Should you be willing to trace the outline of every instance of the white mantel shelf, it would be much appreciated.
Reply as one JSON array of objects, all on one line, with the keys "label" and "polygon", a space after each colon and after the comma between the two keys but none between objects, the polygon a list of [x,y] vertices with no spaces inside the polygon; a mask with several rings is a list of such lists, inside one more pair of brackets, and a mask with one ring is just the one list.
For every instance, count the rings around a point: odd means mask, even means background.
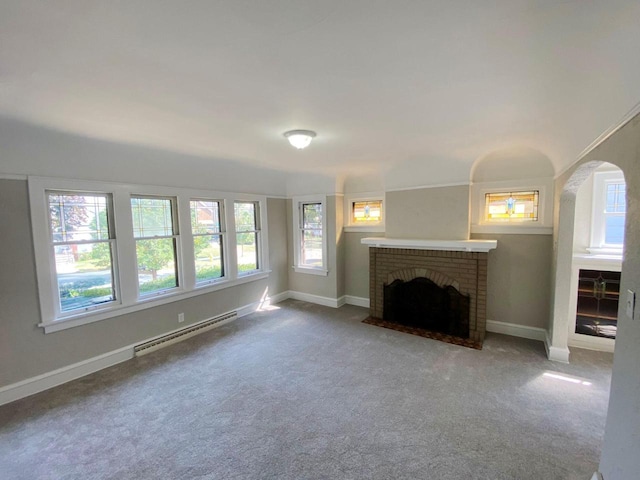
[{"label": "white mantel shelf", "polygon": [[409,239],[394,238],[374,237],[361,238],[361,243],[370,247],[387,248],[398,248],[409,249],[432,250],[461,251],[470,252],[487,252],[497,248],[497,240],[431,240]]}]

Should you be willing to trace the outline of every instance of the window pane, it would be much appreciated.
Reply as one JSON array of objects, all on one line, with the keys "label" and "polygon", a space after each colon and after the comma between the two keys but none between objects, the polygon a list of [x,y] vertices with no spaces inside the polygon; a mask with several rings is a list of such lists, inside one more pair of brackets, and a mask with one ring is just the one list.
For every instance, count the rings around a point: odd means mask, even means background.
[{"label": "window pane", "polygon": [[322,234],[322,229],[314,229],[312,230],[302,230],[301,260],[301,264],[307,266],[322,267],[323,263]]},{"label": "window pane", "polygon": [[624,235],[625,215],[607,215],[605,218],[605,244],[610,245],[622,245],[624,240]]},{"label": "window pane", "polygon": [[382,211],[382,201],[371,201],[353,202],[352,207],[352,222],[356,224],[360,224],[377,223],[381,221]]},{"label": "window pane", "polygon": [[115,293],[113,275],[111,242],[103,242],[59,245],[54,247],[56,270],[60,304],[60,309],[63,313],[79,309],[84,309],[114,301],[116,297]]},{"label": "window pane", "polygon": [[258,268],[257,245],[257,233],[253,232],[248,232],[244,233],[237,233],[236,237],[237,247],[237,254],[238,272],[240,273],[259,269]]},{"label": "window pane", "polygon": [[222,240],[220,235],[199,235],[194,237],[195,266],[196,272],[196,281],[201,282],[219,278],[224,275],[222,257]]},{"label": "window pane", "polygon": [[54,243],[90,240],[109,240],[109,226],[107,212],[108,195],[104,194],[83,194],[53,192],[48,194],[50,226]]},{"label": "window pane", "polygon": [[509,192],[489,193],[485,195],[485,220],[492,221],[504,221],[506,222],[514,220],[523,221],[538,221],[539,191],[528,191],[526,192]]},{"label": "window pane", "polygon": [[221,233],[220,220],[220,213],[219,202],[213,201],[193,200],[190,202],[191,210],[191,216],[192,234],[201,234],[205,233],[210,234]]},{"label": "window pane", "polygon": [[169,238],[158,238],[152,239],[136,240],[136,250],[139,290],[141,295],[148,294],[167,289],[174,288],[178,286],[177,280],[175,239],[171,237]]},{"label": "window pane", "polygon": [[257,229],[256,218],[256,206],[254,202],[235,202],[234,206],[235,210],[235,218],[236,230],[237,232],[246,231],[252,231]]},{"label": "window pane", "polygon": [[606,213],[623,213],[626,211],[625,196],[625,183],[613,183],[607,185],[606,198]]},{"label": "window pane", "polygon": [[302,205],[303,215],[303,227],[301,228],[308,229],[306,228],[321,229],[322,227],[322,203],[305,203]]},{"label": "window pane", "polygon": [[170,236],[174,234],[172,208],[172,200],[163,198],[150,198],[132,197],[131,201],[134,233],[134,237],[139,238],[161,236]]}]

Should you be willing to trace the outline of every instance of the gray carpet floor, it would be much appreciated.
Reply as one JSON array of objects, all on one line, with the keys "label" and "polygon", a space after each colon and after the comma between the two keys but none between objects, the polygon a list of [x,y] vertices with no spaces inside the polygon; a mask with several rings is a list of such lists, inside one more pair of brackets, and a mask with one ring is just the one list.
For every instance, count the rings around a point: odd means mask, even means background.
[{"label": "gray carpet floor", "polygon": [[290,300],[180,343],[0,408],[0,477],[4,479],[248,479],[588,479],[597,468],[607,407],[612,355],[574,349],[571,366],[548,362],[541,342],[489,334],[483,350],[478,351],[361,323],[369,311],[351,306],[334,309]]}]

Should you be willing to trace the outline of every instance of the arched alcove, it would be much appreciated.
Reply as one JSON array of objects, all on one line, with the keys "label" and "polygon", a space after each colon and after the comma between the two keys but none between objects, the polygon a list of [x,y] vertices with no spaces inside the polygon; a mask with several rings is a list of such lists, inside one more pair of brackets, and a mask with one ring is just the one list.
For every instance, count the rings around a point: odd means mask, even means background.
[{"label": "arched alcove", "polygon": [[573,293],[572,289],[576,287],[576,283],[573,278],[574,248],[575,244],[574,240],[576,220],[577,196],[580,188],[597,169],[606,162],[595,160],[579,164],[561,188],[560,192],[557,227],[555,234],[555,251],[553,268],[554,276],[552,302],[552,321],[550,327],[550,336],[548,350],[549,359],[564,362],[569,362],[569,327],[576,315],[575,304],[571,301]]},{"label": "arched alcove", "polygon": [[492,151],[476,160],[471,169],[470,178],[473,183],[478,183],[539,178],[553,177],[556,171],[550,159],[541,151],[528,147],[511,147]]}]

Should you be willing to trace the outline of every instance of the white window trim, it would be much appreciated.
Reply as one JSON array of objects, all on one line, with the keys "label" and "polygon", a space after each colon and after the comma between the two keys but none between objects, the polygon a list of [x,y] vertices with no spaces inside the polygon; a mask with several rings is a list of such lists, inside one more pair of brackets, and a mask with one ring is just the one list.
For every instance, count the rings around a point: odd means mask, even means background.
[{"label": "white window trim", "polygon": [[[66,329],[204,294],[237,285],[267,278],[269,273],[267,214],[266,196],[216,191],[154,186],[29,176],[28,180],[32,227],[41,314],[41,321],[38,325],[47,333]],[[55,261],[49,247],[49,228],[47,190],[57,190],[110,193],[113,199],[116,245],[114,280],[120,291],[116,302],[96,310],[68,313],[63,317],[57,314],[56,306],[58,297]],[[145,195],[167,197],[175,197],[179,235],[177,240],[178,287],[155,295],[138,297],[135,245],[130,199],[132,195]],[[229,254],[224,256],[226,276],[210,284],[195,284],[195,271],[193,241],[190,222],[190,198],[209,198],[223,201],[227,222],[227,250]],[[259,203],[259,221],[261,226],[260,257],[262,261],[257,270],[238,277],[235,259],[235,226],[228,206],[233,206],[234,201],[254,201]]]},{"label": "white window trim", "polygon": [[[229,215],[228,222],[232,224],[234,233],[232,243],[233,241],[233,254],[235,269],[235,274],[237,278],[249,276],[261,271],[263,268],[263,264],[267,257],[263,255],[263,250],[262,246],[263,240],[263,230],[262,213],[264,205],[252,199],[244,198],[235,198],[231,206],[231,212]],[[237,265],[237,235],[238,233],[235,228],[235,203],[257,203],[256,230],[252,231],[256,233],[257,269],[245,272],[239,272]]]},{"label": "white window trim", "polygon": [[[327,204],[325,195],[308,195],[304,196],[297,196],[293,197],[292,202],[294,249],[294,264],[293,268],[296,273],[300,273],[323,276],[328,276],[327,261],[328,250],[327,245],[327,211],[326,206]],[[301,249],[300,223],[301,221],[301,207],[302,203],[322,203],[322,218],[322,246],[323,262],[321,267],[314,267],[304,266],[300,264],[302,256]]]},{"label": "white window trim", "polygon": [[[547,235],[553,233],[553,178],[538,178],[533,179],[475,183],[471,187],[471,233],[514,234],[543,234]],[[485,205],[485,194],[490,193],[496,193],[508,191],[535,191],[539,192],[538,221],[512,220],[498,223],[486,221],[484,215]]]},{"label": "white window trim", "polygon": [[605,243],[605,223],[606,195],[606,186],[611,183],[625,183],[624,174],[620,171],[594,171],[593,185],[592,218],[591,225],[590,246],[586,249],[593,254],[608,254],[621,255],[623,250],[623,245],[613,245]]},{"label": "white window trim", "polygon": [[[386,205],[386,201],[384,192],[369,192],[365,193],[361,193],[345,194],[344,201],[344,232],[385,232],[385,224],[386,214],[385,209]],[[380,222],[363,225],[357,225],[353,223],[352,216],[352,206],[354,202],[358,202],[361,201],[382,201],[382,217]]]},{"label": "white window trim", "polygon": [[[113,218],[115,215],[115,203],[112,195],[108,192],[96,190],[89,192],[81,192],[74,190],[48,188],[43,191],[44,203],[46,207],[45,213],[46,233],[44,245],[39,251],[44,252],[48,255],[55,256],[53,252],[55,245],[51,235],[49,212],[49,207],[48,192],[75,193],[104,194],[110,198],[112,204],[107,207],[108,213],[111,217],[109,229],[110,233],[110,242],[112,246],[112,255],[117,258],[118,253],[117,240],[114,233],[111,229],[116,227]],[[84,307],[83,314],[97,314],[103,311],[108,310],[121,305],[121,300],[118,269],[118,262],[112,260],[111,268],[112,272],[113,289],[115,293],[115,299],[111,301],[89,307]],[[59,302],[54,301],[52,305],[55,317],[60,319],[69,318],[77,315],[77,311],[62,312]],[[59,293],[56,287],[57,283],[57,277],[54,269],[52,269],[50,275],[53,287],[53,293],[57,299]]]},{"label": "white window trim", "polygon": [[[151,298],[168,295],[172,293],[181,291],[184,283],[183,266],[181,260],[183,258],[182,253],[181,231],[182,231],[179,221],[178,209],[177,205],[178,201],[177,197],[173,196],[160,195],[140,194],[133,192],[129,198],[140,198],[169,200],[171,204],[172,234],[167,236],[153,237],[134,237],[134,245],[140,240],[159,238],[170,238],[174,239],[175,243],[176,276],[177,286],[158,290],[143,294],[140,291],[139,279],[137,277],[137,267],[138,263],[137,252],[135,257],[136,275],[136,282],[137,300],[140,301]],[[131,210],[131,200],[129,200],[129,207]]]},{"label": "white window trim", "polygon": [[[183,269],[188,280],[188,287],[195,289],[200,289],[215,285],[227,281],[229,277],[228,252],[227,253],[228,245],[225,200],[221,198],[191,197],[189,201],[188,231],[193,240],[185,243],[184,247],[191,250],[190,255],[194,258],[194,262],[188,265],[184,265]],[[191,221],[191,201],[198,201],[217,202],[219,210],[220,229],[220,233],[211,235],[220,235],[222,247],[222,276],[218,278],[205,280],[200,282],[197,282],[195,268],[195,255],[192,226]],[[193,279],[193,284],[190,283]]]}]

